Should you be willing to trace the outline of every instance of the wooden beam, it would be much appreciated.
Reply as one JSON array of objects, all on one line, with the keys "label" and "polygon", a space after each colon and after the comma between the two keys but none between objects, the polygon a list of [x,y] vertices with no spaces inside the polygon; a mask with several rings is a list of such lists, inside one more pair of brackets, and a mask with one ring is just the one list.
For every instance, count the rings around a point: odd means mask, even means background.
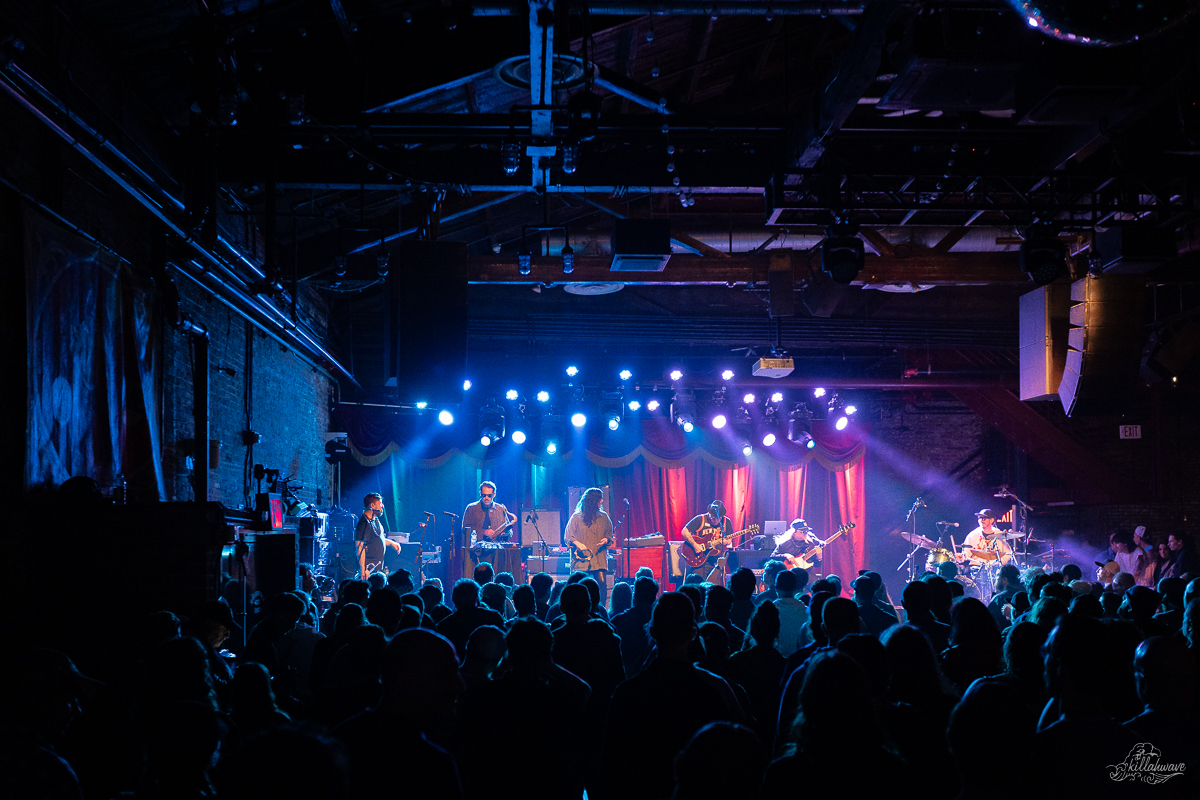
[{"label": "wooden beam", "polygon": [[[729,254],[711,246],[688,234],[673,231],[671,238],[672,242],[698,255],[722,258],[728,258]],[[648,217],[647,213],[641,210],[628,212],[613,204],[582,194],[577,196],[590,205],[619,219],[643,219]]]},{"label": "wooden beam", "polygon": [[862,228],[859,233],[865,241],[871,245],[879,256],[888,257],[895,257],[895,248],[878,230],[866,228]]},{"label": "wooden beam", "polygon": [[[576,256],[574,273],[568,276],[562,273],[560,259],[556,257],[533,257],[530,275],[520,275],[516,257],[490,255],[469,257],[468,262],[469,282],[479,284],[556,284],[606,282],[633,285],[728,285],[766,282],[771,251],[756,254],[740,253],[721,259],[689,255],[673,255],[663,272],[614,272],[610,270],[612,256]],[[967,253],[942,255],[919,255],[906,258],[868,256],[855,284],[903,283],[908,282],[930,285],[982,285],[1002,283],[1028,283],[1028,277],[1019,269],[1018,255],[1006,253]],[[793,258],[799,265],[808,256],[804,253],[794,251]],[[797,270],[797,275],[804,276],[804,270]]]}]

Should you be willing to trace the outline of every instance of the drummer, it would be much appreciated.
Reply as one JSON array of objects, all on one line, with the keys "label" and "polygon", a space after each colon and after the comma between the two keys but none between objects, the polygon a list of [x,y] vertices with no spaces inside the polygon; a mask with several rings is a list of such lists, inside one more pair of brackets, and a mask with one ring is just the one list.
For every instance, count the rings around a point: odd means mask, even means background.
[{"label": "drummer", "polygon": [[[975,514],[980,524],[966,536],[962,546],[965,551],[967,549],[998,552],[998,564],[1007,564],[1013,560],[1013,552],[1005,537],[1004,533],[994,527],[996,516],[995,512],[989,508],[984,508]],[[974,557],[964,552],[964,558],[974,565],[979,566],[997,563],[997,561]]]}]

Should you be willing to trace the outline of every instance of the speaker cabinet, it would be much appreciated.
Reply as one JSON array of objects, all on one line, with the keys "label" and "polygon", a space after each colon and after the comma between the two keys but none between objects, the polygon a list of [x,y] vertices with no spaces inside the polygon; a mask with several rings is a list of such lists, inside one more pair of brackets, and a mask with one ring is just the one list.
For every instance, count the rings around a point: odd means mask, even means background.
[{"label": "speaker cabinet", "polygon": [[1066,415],[1102,413],[1120,407],[1137,380],[1143,343],[1144,290],[1145,280],[1140,276],[1106,275],[1098,278],[1089,277],[1071,284],[1070,325],[1065,365],[1058,391]]},{"label": "speaker cabinet", "polygon": [[665,545],[656,547],[624,548],[622,561],[623,565],[623,577],[633,578],[641,567],[647,567],[652,570],[654,579],[662,584],[666,571]]},{"label": "speaker cabinet", "polygon": [[[539,530],[549,548],[562,546],[563,525],[560,511],[556,509],[535,509],[523,511],[520,517],[520,543],[522,547],[540,546],[541,540],[538,535]],[[537,524],[525,521],[535,512],[537,516]]]},{"label": "speaker cabinet", "polygon": [[1040,287],[1019,297],[1019,396],[1022,401],[1053,399],[1057,397],[1066,359],[1071,301],[1069,286],[1061,282]]},{"label": "speaker cabinet", "polygon": [[278,594],[300,588],[298,569],[299,560],[298,533],[296,529],[285,529],[279,531],[265,532],[242,531],[242,538],[248,549],[245,561],[247,590],[249,595],[261,593],[262,601],[267,602]]}]

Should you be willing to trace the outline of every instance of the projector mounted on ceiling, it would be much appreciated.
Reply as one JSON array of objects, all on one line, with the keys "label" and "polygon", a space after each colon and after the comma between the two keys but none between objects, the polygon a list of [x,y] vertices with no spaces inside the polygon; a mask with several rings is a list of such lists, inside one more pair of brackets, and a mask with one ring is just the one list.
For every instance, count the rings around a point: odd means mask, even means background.
[{"label": "projector mounted on ceiling", "polygon": [[757,377],[783,378],[791,374],[794,369],[794,362],[792,358],[781,357],[759,358],[753,368],[753,375]]}]

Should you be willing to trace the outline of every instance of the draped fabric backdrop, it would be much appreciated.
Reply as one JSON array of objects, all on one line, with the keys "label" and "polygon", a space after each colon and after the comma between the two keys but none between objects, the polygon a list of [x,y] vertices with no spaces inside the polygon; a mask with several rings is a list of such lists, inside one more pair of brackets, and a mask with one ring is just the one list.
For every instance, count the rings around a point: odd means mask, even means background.
[{"label": "draped fabric backdrop", "polygon": [[845,585],[865,564],[864,448],[861,433],[839,432],[819,422],[812,429],[818,445],[812,451],[783,440],[766,452],[761,448],[743,457],[739,439],[722,432],[697,431],[689,436],[668,420],[649,419],[575,441],[567,453],[553,457],[505,442],[485,450],[470,434],[420,425],[420,418],[393,416],[342,406],[334,415],[348,433],[354,458],[343,473],[344,506],[356,512],[365,493],[381,492],[390,511],[390,530],[415,530],[428,510],[439,520],[435,538],[444,543],[451,531],[442,510],[460,514],[467,503],[475,501],[479,482],[492,479],[498,486],[498,500],[515,513],[534,508],[561,508],[563,524],[572,510],[565,507],[569,487],[610,486],[612,520],[626,520],[618,529],[618,539],[662,532],[669,540],[679,540],[682,527],[715,499],[722,499],[737,531],[757,522],[803,517],[825,538],[846,522],[857,526],[828,548],[821,572],[842,575]]},{"label": "draped fabric backdrop", "polygon": [[112,256],[26,207],[24,211],[28,358],[27,435],[25,465],[26,485],[59,484],[73,476],[91,476],[106,491],[119,473],[125,476],[134,495],[142,499],[164,499],[165,481],[159,456],[161,380],[157,357],[158,324],[149,293],[140,289],[130,271]]}]

